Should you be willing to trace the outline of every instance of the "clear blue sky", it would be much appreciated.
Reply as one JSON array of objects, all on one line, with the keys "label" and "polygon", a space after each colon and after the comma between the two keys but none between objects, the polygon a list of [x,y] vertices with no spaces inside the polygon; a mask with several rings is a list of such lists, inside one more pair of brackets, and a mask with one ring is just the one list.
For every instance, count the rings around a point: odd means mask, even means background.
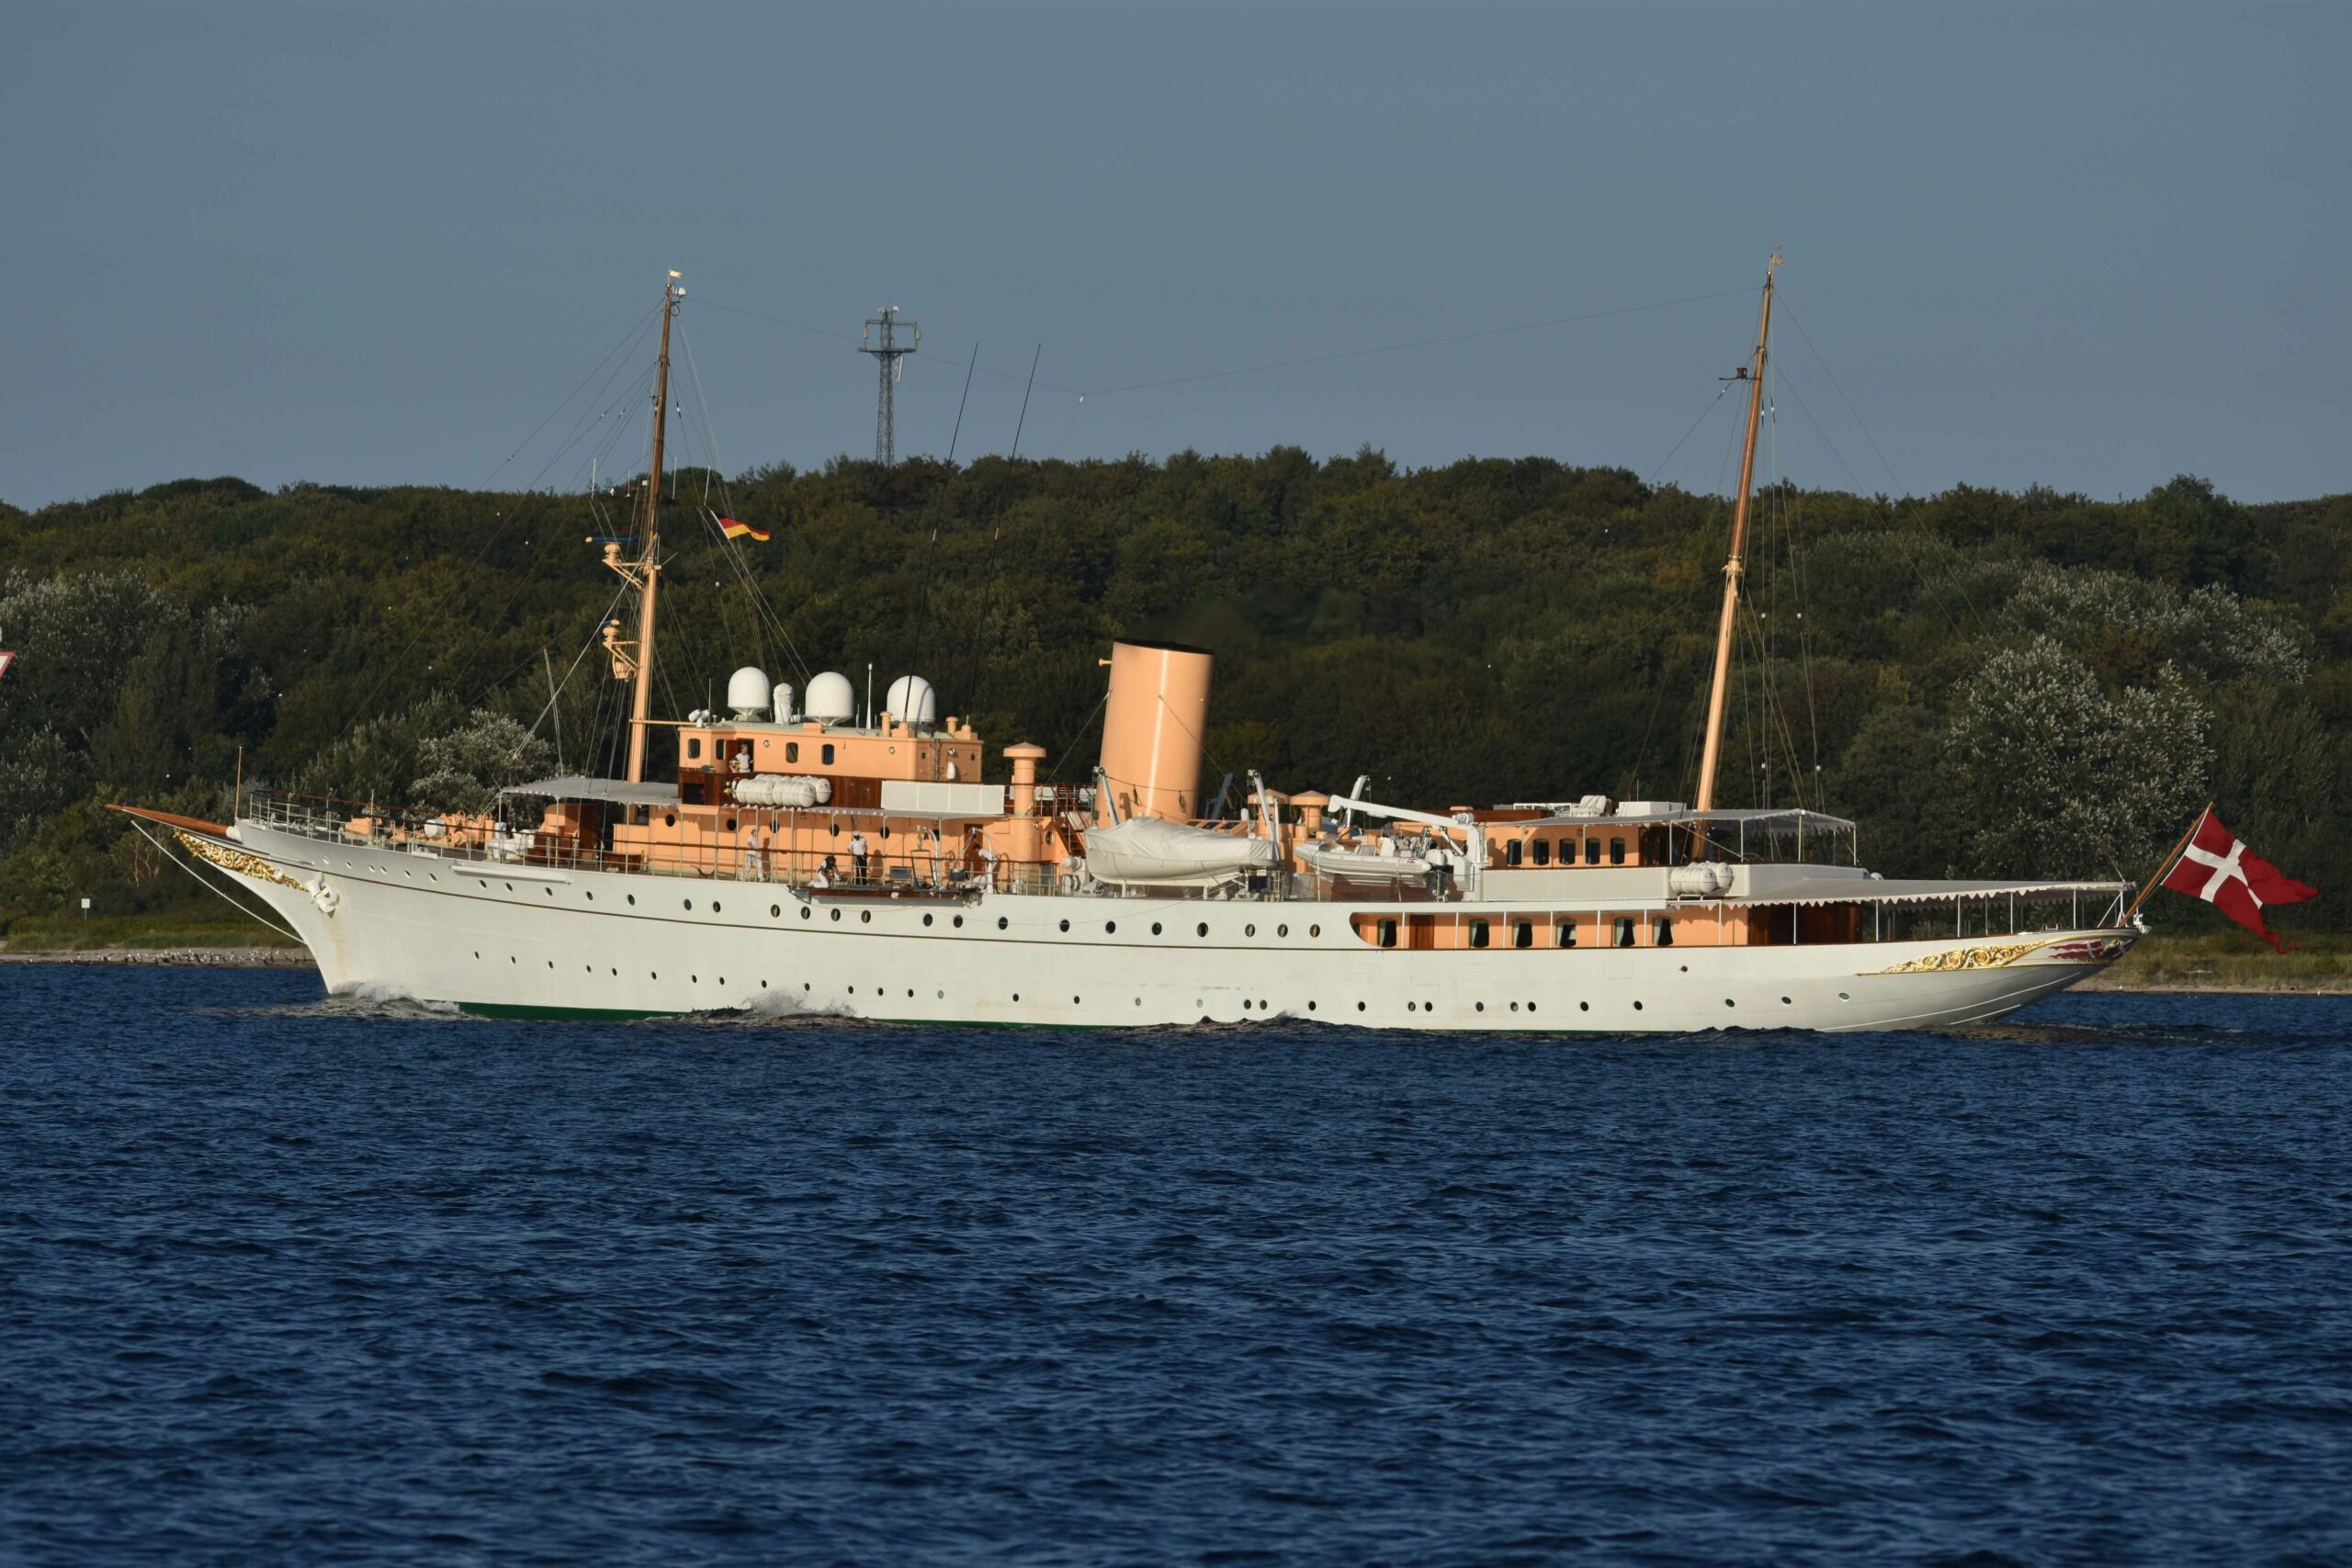
[{"label": "clear blue sky", "polygon": [[2352,185],[2351,6],[1987,5],[1087,5],[14,4],[0,71],[0,198],[10,243],[0,248],[0,499],[28,506],[194,474],[290,481],[577,484],[576,454],[538,474],[567,419],[503,470],[503,461],[656,299],[665,267],[686,274],[686,329],[724,468],[872,452],[874,375],[851,343],[719,309],[726,305],[845,334],[887,299],[926,329],[899,391],[900,452],[945,450],[967,353],[981,349],[959,457],[1008,446],[1033,347],[1044,350],[1023,451],[1065,457],[1378,446],[1406,464],[1540,454],[1722,489],[1731,422],[1721,410],[1666,461],[1753,337],[1753,294],[1365,357],[1120,393],[1106,389],[1753,287],[1777,242],[1792,329],[1776,338],[1793,391],[1778,401],[1778,468],[1801,482],[1925,492],[1964,481],[2134,494],[2186,470],[2254,501],[2352,490]]}]

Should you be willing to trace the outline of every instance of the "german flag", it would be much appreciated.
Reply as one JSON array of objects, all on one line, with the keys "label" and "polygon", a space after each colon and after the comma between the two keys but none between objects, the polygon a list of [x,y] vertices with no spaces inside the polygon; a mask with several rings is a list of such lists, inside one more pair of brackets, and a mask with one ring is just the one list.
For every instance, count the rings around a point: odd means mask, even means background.
[{"label": "german flag", "polygon": [[760,542],[767,542],[771,536],[767,529],[741,522],[731,518],[720,517],[718,522],[725,536],[731,540],[748,537]]}]

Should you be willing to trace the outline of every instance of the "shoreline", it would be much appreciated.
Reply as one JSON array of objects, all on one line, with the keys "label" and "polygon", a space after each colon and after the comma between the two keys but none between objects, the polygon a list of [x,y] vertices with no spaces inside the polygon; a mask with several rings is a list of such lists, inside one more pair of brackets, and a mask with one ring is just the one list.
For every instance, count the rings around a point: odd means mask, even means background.
[{"label": "shoreline", "polygon": [[[181,943],[144,947],[116,946],[73,949],[23,950],[0,948],[0,964],[190,966],[241,968],[315,968],[315,961],[301,948],[247,945],[216,946]],[[2352,996],[2352,985],[2298,986],[2294,985],[2194,984],[2173,981],[2141,982],[2101,976],[2086,981],[2076,988],[2084,992],[2234,996]]]},{"label": "shoreline", "polygon": [[183,943],[144,947],[108,947],[39,950],[0,949],[0,964],[75,965],[199,966],[243,968],[316,968],[315,962],[305,948],[243,945],[220,946]]}]

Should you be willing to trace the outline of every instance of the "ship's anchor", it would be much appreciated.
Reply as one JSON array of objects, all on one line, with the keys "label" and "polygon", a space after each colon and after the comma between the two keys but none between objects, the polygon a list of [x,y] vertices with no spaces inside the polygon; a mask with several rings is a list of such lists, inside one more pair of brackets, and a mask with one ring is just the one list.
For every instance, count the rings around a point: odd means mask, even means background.
[{"label": "ship's anchor", "polygon": [[333,916],[340,905],[340,894],[326,884],[323,877],[315,877],[306,886],[314,905],[322,914]]}]

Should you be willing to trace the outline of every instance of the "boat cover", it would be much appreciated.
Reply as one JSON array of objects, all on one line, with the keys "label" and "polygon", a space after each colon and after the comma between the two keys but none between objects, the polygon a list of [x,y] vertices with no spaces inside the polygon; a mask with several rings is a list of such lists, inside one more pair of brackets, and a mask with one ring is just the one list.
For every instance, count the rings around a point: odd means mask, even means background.
[{"label": "boat cover", "polygon": [[1245,838],[1156,818],[1137,817],[1115,826],[1089,829],[1085,837],[1087,868],[1097,881],[1119,885],[1197,886],[1220,883],[1254,871],[1272,871],[1280,862],[1275,846],[1263,839]]}]

